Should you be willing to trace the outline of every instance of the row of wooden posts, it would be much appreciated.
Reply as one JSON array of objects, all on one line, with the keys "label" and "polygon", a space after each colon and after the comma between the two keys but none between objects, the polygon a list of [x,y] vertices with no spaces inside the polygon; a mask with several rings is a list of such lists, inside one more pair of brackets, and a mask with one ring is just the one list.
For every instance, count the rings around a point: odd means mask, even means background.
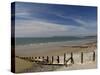
[{"label": "row of wooden posts", "polygon": [[[72,61],[71,62],[73,65],[74,63],[73,53],[71,51],[71,55],[70,58],[66,60],[66,53],[64,53],[64,63],[65,65],[68,61]],[[40,55],[39,57],[32,58],[34,57],[23,57],[15,56],[20,58],[23,59],[28,59],[32,60],[33,59],[38,59],[36,58],[41,59]],[[81,51],[81,65],[83,63],[84,55],[83,51],[82,53]],[[61,57],[57,56],[57,61],[58,65],[60,62],[60,58]],[[93,59],[91,60],[95,61],[95,52],[93,50]],[[54,56],[52,56],[51,58],[51,62],[53,65],[54,60]],[[47,56],[46,59],[47,63],[49,63],[49,56]],[[42,59],[45,60],[44,56],[43,55]]]}]

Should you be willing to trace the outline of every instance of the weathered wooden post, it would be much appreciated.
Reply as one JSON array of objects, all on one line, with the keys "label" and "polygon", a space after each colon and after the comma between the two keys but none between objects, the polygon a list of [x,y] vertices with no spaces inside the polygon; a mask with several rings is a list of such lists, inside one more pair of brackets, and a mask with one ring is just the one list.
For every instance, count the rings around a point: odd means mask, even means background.
[{"label": "weathered wooden post", "polygon": [[57,63],[59,63],[59,56],[57,56]]},{"label": "weathered wooden post", "polygon": [[93,52],[93,61],[95,61],[95,52]]},{"label": "weathered wooden post", "polygon": [[71,63],[74,64],[73,53],[71,51]]},{"label": "weathered wooden post", "polygon": [[81,62],[83,65],[83,52],[81,52]]},{"label": "weathered wooden post", "polygon": [[25,60],[25,57],[24,58]]},{"label": "weathered wooden post", "polygon": [[33,57],[30,58],[33,59]]},{"label": "weathered wooden post", "polygon": [[22,58],[25,59],[25,57]]},{"label": "weathered wooden post", "polygon": [[21,60],[23,58],[21,55]]},{"label": "weathered wooden post", "polygon": [[34,59],[33,56],[32,59]]},{"label": "weathered wooden post", "polygon": [[37,59],[37,57],[34,58]]},{"label": "weathered wooden post", "polygon": [[47,55],[47,64],[49,61],[49,57]]},{"label": "weathered wooden post", "polygon": [[22,58],[25,59],[25,57]]},{"label": "weathered wooden post", "polygon": [[38,58],[40,59],[40,55]]},{"label": "weathered wooden post", "polygon": [[31,59],[31,57],[28,58]]},{"label": "weathered wooden post", "polygon": [[26,59],[26,57],[23,58]]},{"label": "weathered wooden post", "polygon": [[54,58],[52,55],[52,63],[53,65]]},{"label": "weathered wooden post", "polygon": [[44,60],[44,56],[42,56],[43,61]]},{"label": "weathered wooden post", "polygon": [[25,57],[25,59],[26,61],[27,57]]},{"label": "weathered wooden post", "polygon": [[66,53],[64,53],[64,63],[65,65],[66,57]]}]

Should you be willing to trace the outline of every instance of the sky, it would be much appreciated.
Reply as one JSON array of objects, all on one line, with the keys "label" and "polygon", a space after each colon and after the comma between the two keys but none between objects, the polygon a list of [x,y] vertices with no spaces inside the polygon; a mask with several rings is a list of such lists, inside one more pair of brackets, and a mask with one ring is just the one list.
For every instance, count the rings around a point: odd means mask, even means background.
[{"label": "sky", "polygon": [[[80,6],[66,5],[50,4],[33,3],[17,2],[15,4],[15,16],[12,12],[12,21],[14,21],[13,18],[15,17],[15,36],[18,37],[44,37],[61,36],[87,36],[96,35],[97,33],[97,9],[96,7],[84,6]],[[13,11],[13,8],[12,9]]]}]

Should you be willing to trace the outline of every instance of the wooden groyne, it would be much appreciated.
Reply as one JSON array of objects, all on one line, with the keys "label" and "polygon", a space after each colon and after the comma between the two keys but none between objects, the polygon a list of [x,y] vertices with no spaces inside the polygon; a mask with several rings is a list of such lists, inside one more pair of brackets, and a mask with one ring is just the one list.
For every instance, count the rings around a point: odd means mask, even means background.
[{"label": "wooden groyne", "polygon": [[[15,57],[26,60],[31,62],[35,62],[39,64],[46,65],[66,65],[67,67],[68,63],[72,64],[76,63],[76,61],[77,59],[81,62],[79,63],[82,64],[86,62],[89,62],[86,60],[85,59],[85,58],[89,58],[90,59],[91,57],[91,60],[88,61],[94,62],[96,61],[96,55],[95,51],[94,51],[90,53],[93,53],[89,56],[86,56],[86,52],[81,52],[76,54],[79,55],[81,55],[76,59],[74,58],[76,57],[74,52],[68,53],[64,53],[63,55],[51,56],[40,56],[36,57],[28,56],[30,57],[18,56]],[[89,55],[88,52],[87,55]],[[69,56],[69,57],[66,56],[70,55]]]}]

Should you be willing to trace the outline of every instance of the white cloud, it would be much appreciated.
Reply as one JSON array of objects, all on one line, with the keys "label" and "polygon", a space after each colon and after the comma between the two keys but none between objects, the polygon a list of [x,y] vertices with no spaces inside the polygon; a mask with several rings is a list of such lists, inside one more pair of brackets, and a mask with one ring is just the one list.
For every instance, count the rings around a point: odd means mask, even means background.
[{"label": "white cloud", "polygon": [[[71,19],[76,22],[80,24],[82,26],[77,27],[79,26],[69,25],[63,25],[59,24],[49,23],[49,21],[45,22],[40,19],[35,19],[40,21],[29,20],[25,21],[27,20],[19,20],[21,21],[17,20],[19,21],[16,20],[15,31],[15,35],[18,37],[42,37],[57,36],[66,36],[71,35],[69,36],[80,35],[91,35],[96,33],[96,31],[91,30],[91,27],[95,27],[96,30],[96,22],[90,22],[88,23],[80,19],[69,16],[71,17],[68,16],[64,16],[63,14],[56,13],[58,12],[53,12],[47,11],[46,13],[55,15],[62,18],[67,19]],[[38,11],[38,13],[45,12],[43,11],[35,9],[33,10],[28,9],[24,9],[20,7],[16,6],[17,7],[16,16],[18,17],[27,18],[31,18],[31,16],[29,15],[33,14],[31,15],[35,14],[34,18],[36,15],[37,17],[37,13],[34,11]],[[21,8],[20,9],[20,10],[17,9]]]},{"label": "white cloud", "polygon": [[17,22],[16,20],[15,31],[16,38],[17,37],[43,37],[58,36],[66,36],[71,35],[69,36],[80,35],[91,35],[95,33],[91,31],[92,30],[86,29],[83,27],[78,27],[70,25],[63,25],[50,23],[46,22],[36,21],[29,20],[25,21],[25,19],[22,23],[22,21]]},{"label": "white cloud", "polygon": [[42,22],[36,21],[25,21],[23,22],[18,22],[20,23],[17,22],[15,26],[15,32],[16,36],[26,36],[27,38],[28,34],[30,36],[35,36],[33,37],[38,36],[40,35],[41,36],[50,36],[57,35],[54,33],[58,33],[61,32],[59,33],[64,32],[68,30],[67,26],[64,26],[55,24]]},{"label": "white cloud", "polygon": [[[97,28],[96,20],[92,21],[93,20],[89,21],[85,21],[79,18],[71,17],[72,16],[68,17],[70,16],[65,16],[61,14],[59,14],[55,12],[51,13],[54,14],[55,14],[55,15],[65,19],[70,19],[80,24],[81,27],[90,28]],[[81,17],[80,15],[79,17]]]}]

